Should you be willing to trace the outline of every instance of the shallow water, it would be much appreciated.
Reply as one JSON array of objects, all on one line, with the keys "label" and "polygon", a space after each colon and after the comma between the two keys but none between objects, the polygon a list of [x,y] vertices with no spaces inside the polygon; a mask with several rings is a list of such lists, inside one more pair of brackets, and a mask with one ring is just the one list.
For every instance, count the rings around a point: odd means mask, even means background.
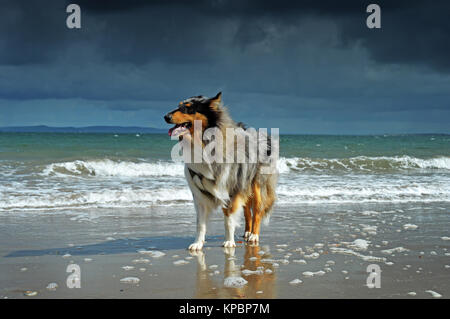
[{"label": "shallow water", "polygon": [[[347,204],[309,204],[275,207],[269,225],[263,225],[260,246],[246,245],[238,236],[236,249],[223,249],[223,217],[218,213],[212,216],[205,246],[202,253],[192,254],[185,249],[194,240],[195,218],[193,206],[177,207],[153,206],[146,209],[105,209],[56,212],[39,212],[25,216],[12,214],[0,216],[0,241],[5,244],[0,249],[0,296],[11,298],[33,298],[24,295],[24,290],[38,291],[37,298],[85,298],[89,297],[144,298],[432,298],[431,290],[448,299],[450,295],[450,208],[446,202],[419,205],[408,203],[387,204],[377,203]],[[74,263],[81,266],[81,289],[68,289],[65,283],[68,275],[65,267]],[[367,267],[376,263],[381,269],[381,288],[370,289],[365,285],[368,276]],[[230,277],[243,278],[247,283],[238,287],[229,287]],[[139,277],[139,283],[126,283],[119,281],[128,277]],[[50,283],[58,283],[58,288],[52,292],[45,288]],[[291,284],[295,279],[302,280],[296,284]],[[236,235],[243,233],[241,226]],[[415,296],[407,295],[415,291]]]}]

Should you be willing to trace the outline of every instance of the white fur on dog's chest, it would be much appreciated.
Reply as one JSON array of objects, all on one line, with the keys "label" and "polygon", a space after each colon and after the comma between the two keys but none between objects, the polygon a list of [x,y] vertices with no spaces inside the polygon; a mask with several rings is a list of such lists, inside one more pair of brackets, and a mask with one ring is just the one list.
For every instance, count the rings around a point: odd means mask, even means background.
[{"label": "white fur on dog's chest", "polygon": [[230,198],[228,192],[222,187],[220,182],[218,183],[212,173],[211,166],[207,164],[186,164],[185,171],[185,175],[188,181],[191,191],[200,198],[207,197],[206,193],[213,197],[215,199],[221,202],[224,207],[228,204]]}]

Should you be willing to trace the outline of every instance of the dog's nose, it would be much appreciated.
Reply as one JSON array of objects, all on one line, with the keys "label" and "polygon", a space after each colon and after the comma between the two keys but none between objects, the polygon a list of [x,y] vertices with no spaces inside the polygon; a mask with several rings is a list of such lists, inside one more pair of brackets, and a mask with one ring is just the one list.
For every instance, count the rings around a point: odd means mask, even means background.
[{"label": "dog's nose", "polygon": [[170,114],[166,114],[164,117],[164,118],[167,123],[171,123],[172,119],[172,115]]}]

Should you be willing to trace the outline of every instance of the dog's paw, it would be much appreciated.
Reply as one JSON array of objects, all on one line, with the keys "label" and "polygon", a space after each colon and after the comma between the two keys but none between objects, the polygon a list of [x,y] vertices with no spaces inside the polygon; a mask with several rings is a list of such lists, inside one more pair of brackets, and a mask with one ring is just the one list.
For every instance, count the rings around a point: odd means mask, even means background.
[{"label": "dog's paw", "polygon": [[232,241],[226,241],[223,243],[223,247],[228,248],[232,248],[236,247],[236,245],[234,241],[234,240]]},{"label": "dog's paw", "polygon": [[251,234],[251,232],[247,231],[246,231],[243,237],[244,237],[245,240],[248,240]]},{"label": "dog's paw", "polygon": [[250,234],[250,236],[248,238],[248,242],[251,243],[255,243],[255,244],[259,242],[259,235],[257,234]]},{"label": "dog's paw", "polygon": [[195,242],[191,244],[188,249],[191,251],[198,251],[202,249],[203,245],[203,243],[201,242]]}]

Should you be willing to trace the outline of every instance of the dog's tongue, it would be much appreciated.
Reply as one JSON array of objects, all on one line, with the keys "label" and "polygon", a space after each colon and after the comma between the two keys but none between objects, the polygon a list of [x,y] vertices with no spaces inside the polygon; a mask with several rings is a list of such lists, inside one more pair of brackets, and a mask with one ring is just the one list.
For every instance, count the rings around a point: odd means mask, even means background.
[{"label": "dog's tongue", "polygon": [[188,130],[185,127],[176,125],[177,126],[172,127],[168,132],[169,136],[176,136],[180,135],[183,131]]}]

